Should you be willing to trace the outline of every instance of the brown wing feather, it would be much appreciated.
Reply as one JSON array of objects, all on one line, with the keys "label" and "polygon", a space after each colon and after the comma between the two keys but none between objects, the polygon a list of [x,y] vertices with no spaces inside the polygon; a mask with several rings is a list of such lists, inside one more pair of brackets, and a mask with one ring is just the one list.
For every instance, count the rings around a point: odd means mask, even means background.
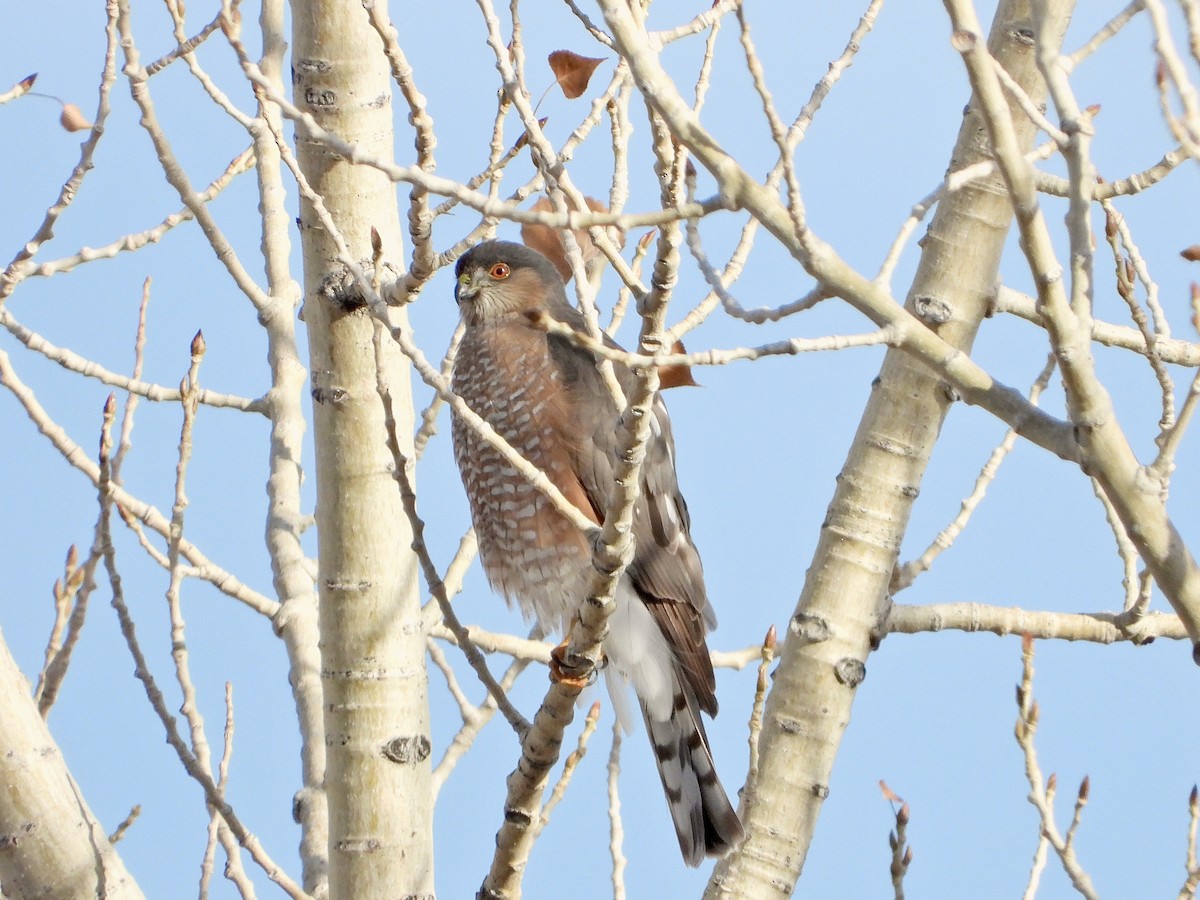
[{"label": "brown wing feather", "polygon": [[[665,405],[657,397],[653,407],[652,432],[641,474],[641,494],[634,512],[635,556],[628,569],[631,581],[675,652],[683,679],[703,711],[716,714],[715,679],[705,640],[706,631],[716,623],[705,591],[701,561],[690,535],[690,519],[676,480],[673,438]],[[599,373],[594,355],[558,336],[547,335],[552,358],[559,368],[565,389],[575,395],[571,406],[577,417],[572,430],[580,436],[574,469],[593,509],[601,511],[607,506],[614,484],[613,461],[617,453],[616,422],[619,413]],[[583,329],[580,313],[565,304],[552,308],[552,314],[573,327]],[[628,392],[636,376],[625,367],[613,365],[619,381]]]}]

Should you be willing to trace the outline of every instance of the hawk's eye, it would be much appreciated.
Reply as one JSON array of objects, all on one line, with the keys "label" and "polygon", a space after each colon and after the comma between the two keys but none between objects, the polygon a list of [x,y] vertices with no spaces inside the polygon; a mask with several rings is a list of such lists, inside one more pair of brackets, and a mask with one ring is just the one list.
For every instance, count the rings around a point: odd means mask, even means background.
[{"label": "hawk's eye", "polygon": [[502,280],[506,278],[510,275],[511,271],[510,267],[501,261],[492,265],[488,271],[491,277],[498,280]]}]

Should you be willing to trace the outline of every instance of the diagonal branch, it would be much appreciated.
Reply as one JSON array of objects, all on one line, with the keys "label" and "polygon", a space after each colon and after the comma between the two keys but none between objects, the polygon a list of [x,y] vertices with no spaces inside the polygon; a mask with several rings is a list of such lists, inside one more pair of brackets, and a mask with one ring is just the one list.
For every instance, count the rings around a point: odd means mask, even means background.
[{"label": "diagonal branch", "polygon": [[1090,347],[1091,321],[1090,296],[1091,242],[1088,215],[1095,175],[1088,159],[1088,129],[1079,127],[1081,113],[1072,96],[1044,26],[1038,28],[1038,56],[1069,138],[1066,155],[1073,190],[1068,218],[1072,253],[1071,298],[1067,294],[1045,220],[1038,205],[1031,167],[1024,161],[990,56],[979,37],[980,25],[966,0],[946,0],[955,26],[955,45],[961,52],[985,117],[1000,168],[1012,201],[1025,252],[1038,287],[1038,307],[1058,356],[1083,469],[1101,484],[1158,584],[1182,620],[1193,644],[1193,655],[1200,663],[1200,568],[1167,515],[1163,485],[1138,462],[1120,426],[1109,395],[1097,377]]}]

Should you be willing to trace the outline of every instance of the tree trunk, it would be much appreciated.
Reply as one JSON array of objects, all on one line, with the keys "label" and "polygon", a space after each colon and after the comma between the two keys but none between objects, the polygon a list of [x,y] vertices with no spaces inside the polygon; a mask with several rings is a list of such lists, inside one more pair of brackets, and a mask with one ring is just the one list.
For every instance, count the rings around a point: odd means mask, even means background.
[{"label": "tree trunk", "polygon": [[143,897],[69,773],[62,756],[32,698],[29,686],[0,636],[0,890],[8,900],[51,897],[60,900],[139,900]]},{"label": "tree trunk", "polygon": [[[333,236],[323,227],[311,203],[303,201],[300,220],[305,280],[304,319],[308,329],[316,454],[320,624],[327,755],[325,783],[329,812],[329,894],[332,899],[433,896],[432,837],[427,691],[416,562],[411,550],[412,534],[392,472],[383,405],[378,391],[373,322],[352,288]],[[335,0],[293,2],[293,101],[324,127],[376,157],[391,159],[393,132],[388,61],[360,3]],[[401,258],[401,233],[394,185],[376,169],[348,164],[316,142],[297,136],[298,158],[309,183],[321,197],[353,260],[364,265],[372,258],[371,229],[379,232],[385,257]],[[399,447],[410,453],[413,421],[408,364],[390,340],[382,342],[379,373],[391,389]]]},{"label": "tree trunk", "polygon": [[[717,866],[705,897],[790,897],[801,872],[857,688],[865,676],[873,629],[888,606],[890,580],[922,477],[953,395],[938,375],[903,351],[893,349],[887,354],[823,523],[819,544],[785,640],[765,711],[758,784],[746,799],[747,843]],[[943,199],[931,224],[906,307],[952,345],[968,353],[995,287],[999,262],[1012,218],[1011,203],[999,174]],[[1037,103],[1045,99],[1045,85],[1037,69],[1029,0],[1005,0],[997,12],[989,41],[990,52]],[[966,114],[949,166],[953,170],[990,157],[985,122],[973,103]],[[1073,4],[1067,0],[1051,3],[1050,30],[1061,41]],[[1024,113],[1011,104],[1023,149],[1030,149],[1036,131]]]}]

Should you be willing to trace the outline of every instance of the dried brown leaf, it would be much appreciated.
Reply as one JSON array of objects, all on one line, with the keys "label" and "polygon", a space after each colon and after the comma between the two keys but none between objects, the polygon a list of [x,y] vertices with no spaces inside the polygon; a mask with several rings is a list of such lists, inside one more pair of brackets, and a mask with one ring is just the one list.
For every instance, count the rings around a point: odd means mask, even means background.
[{"label": "dried brown leaf", "polygon": [[[664,390],[675,387],[686,386],[700,386],[694,379],[689,365],[678,365],[667,365],[659,366],[658,370],[660,382],[659,387]],[[671,349],[672,354],[685,354],[686,350],[681,340],[676,340]]]},{"label": "dried brown leaf", "polygon": [[1192,245],[1180,252],[1180,254],[1186,261],[1200,261],[1200,244]]},{"label": "dried brown leaf", "polygon": [[79,107],[72,103],[64,103],[60,117],[60,123],[65,130],[72,132],[92,129],[92,122],[88,120]]},{"label": "dried brown leaf", "polygon": [[[529,247],[541,253],[551,261],[565,282],[571,280],[572,272],[566,256],[566,248],[559,230],[543,225],[530,223],[521,225],[521,240]],[[602,256],[585,229],[574,229],[572,233],[580,247],[585,265]],[[607,212],[609,208],[602,202],[590,197],[585,197],[586,204],[592,212]],[[543,197],[537,201],[531,209],[536,212],[553,210],[553,206],[548,198]]]},{"label": "dried brown leaf", "polygon": [[903,803],[902,799],[888,786],[884,780],[880,779],[879,784],[882,794],[883,792],[884,799],[891,803]]},{"label": "dried brown leaf", "polygon": [[566,98],[575,99],[581,96],[586,90],[591,77],[597,67],[603,62],[605,58],[589,58],[564,49],[549,53],[548,62]]}]

